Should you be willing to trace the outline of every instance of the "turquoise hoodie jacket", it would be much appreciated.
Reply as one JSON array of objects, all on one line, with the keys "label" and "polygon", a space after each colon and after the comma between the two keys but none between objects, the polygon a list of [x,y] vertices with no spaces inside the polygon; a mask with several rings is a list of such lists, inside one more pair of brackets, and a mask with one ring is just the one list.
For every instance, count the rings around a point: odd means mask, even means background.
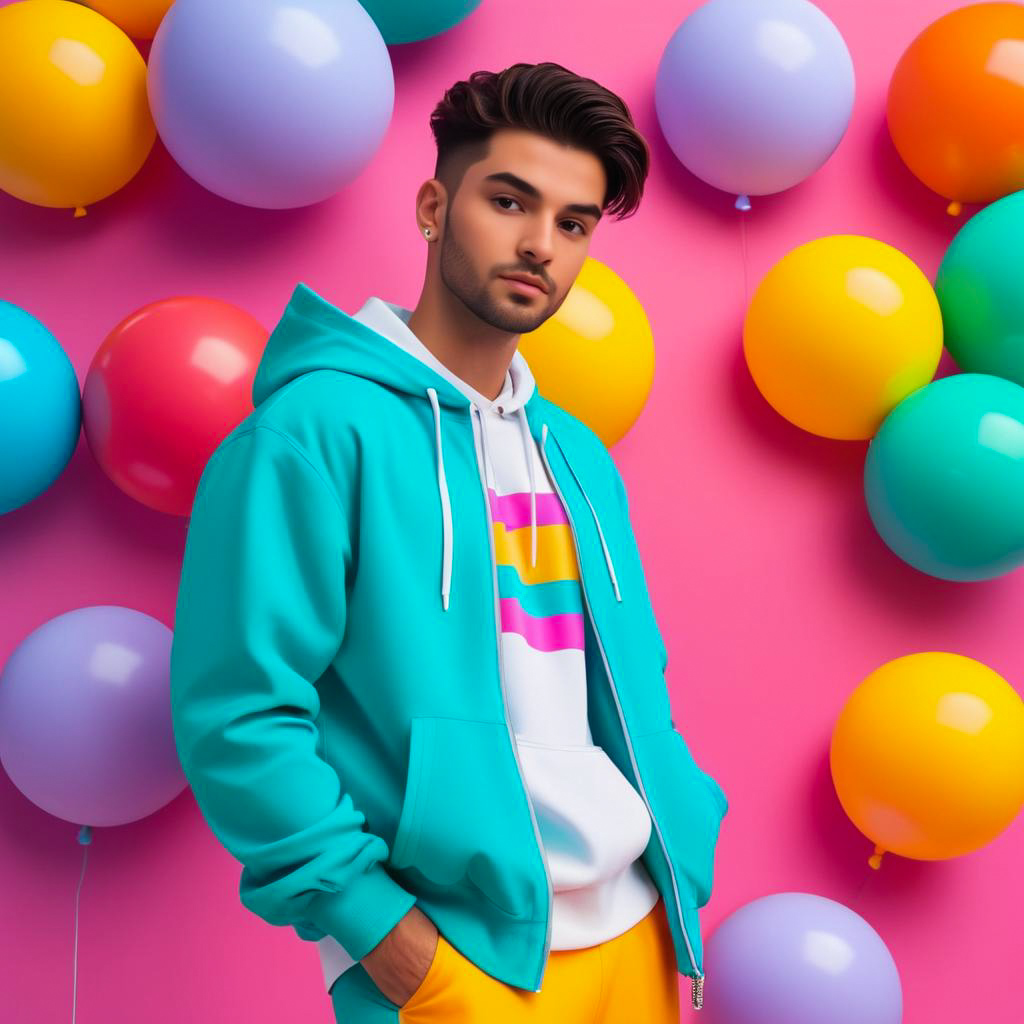
[{"label": "turquoise hoodie jacket", "polygon": [[[270,924],[292,926],[304,940],[332,936],[357,961],[370,951],[416,902],[453,946],[489,975],[515,987],[540,991],[549,954],[551,886],[533,809],[521,775],[501,675],[492,528],[469,399],[434,370],[300,283],[270,337],[254,380],[252,413],[225,438],[204,468],[192,509],[178,595],[171,658],[171,701],[176,748],[200,810],[218,840],[241,863],[240,900]],[[673,722],[665,681],[666,649],[650,603],[621,476],[603,442],[587,426],[534,390],[525,404],[527,422],[570,520],[583,583],[589,721],[593,737],[646,801],[654,823],[643,860],[662,896],[681,972],[693,978],[695,1004],[702,998],[702,945],[698,912],[711,895],[714,854],[727,799],[718,783],[698,766]]]}]

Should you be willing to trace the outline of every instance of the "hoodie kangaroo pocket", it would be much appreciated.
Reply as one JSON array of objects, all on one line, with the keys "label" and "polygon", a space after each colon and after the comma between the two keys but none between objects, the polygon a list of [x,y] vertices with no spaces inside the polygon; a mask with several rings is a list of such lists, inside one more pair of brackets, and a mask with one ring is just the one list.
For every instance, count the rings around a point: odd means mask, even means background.
[{"label": "hoodie kangaroo pocket", "polygon": [[525,920],[540,920],[546,911],[547,885],[524,788],[505,723],[415,716],[412,720],[406,786],[389,863],[404,875],[413,890],[436,898],[452,888],[474,888],[506,915]]},{"label": "hoodie kangaroo pocket", "polygon": [[690,886],[695,906],[702,907],[709,901],[713,882],[714,856],[722,820],[728,809],[728,801],[717,782],[697,766],[682,737],[673,727],[633,738],[633,744],[643,782],[674,869]]}]

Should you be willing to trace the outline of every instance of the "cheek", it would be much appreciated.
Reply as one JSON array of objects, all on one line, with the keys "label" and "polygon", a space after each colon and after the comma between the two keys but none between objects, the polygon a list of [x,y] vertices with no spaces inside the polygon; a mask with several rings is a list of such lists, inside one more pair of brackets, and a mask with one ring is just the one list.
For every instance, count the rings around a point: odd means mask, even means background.
[{"label": "cheek", "polygon": [[508,266],[510,262],[515,260],[515,243],[509,236],[505,225],[492,223],[474,224],[472,230],[460,232],[459,239],[469,258],[481,273],[493,275],[498,266]]}]

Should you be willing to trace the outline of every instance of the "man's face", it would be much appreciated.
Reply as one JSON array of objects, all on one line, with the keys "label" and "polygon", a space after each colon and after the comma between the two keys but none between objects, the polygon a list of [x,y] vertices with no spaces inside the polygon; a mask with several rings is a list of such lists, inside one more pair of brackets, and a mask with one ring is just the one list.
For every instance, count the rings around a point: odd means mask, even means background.
[{"label": "man's face", "polygon": [[[500,330],[517,334],[535,330],[559,308],[582,267],[598,219],[607,181],[601,161],[589,151],[568,147],[533,132],[505,129],[493,133],[487,157],[467,167],[454,197],[447,205],[439,246],[440,274],[444,284],[477,318]],[[547,291],[523,290],[501,275],[521,273],[536,276]]]}]

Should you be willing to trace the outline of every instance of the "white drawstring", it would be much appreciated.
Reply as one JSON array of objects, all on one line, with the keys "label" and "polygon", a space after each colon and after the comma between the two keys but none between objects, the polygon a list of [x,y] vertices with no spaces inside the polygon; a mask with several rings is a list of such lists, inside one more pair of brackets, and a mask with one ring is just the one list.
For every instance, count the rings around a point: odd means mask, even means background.
[{"label": "white drawstring", "polygon": [[[440,420],[440,409],[435,389],[431,386],[427,391],[433,409],[437,452],[438,486],[442,512],[442,568],[441,589],[442,605],[445,611],[449,606],[452,570],[453,546],[451,507],[444,468]],[[524,407],[520,406],[517,411],[529,474],[531,495],[531,566],[536,567],[537,549],[536,484],[532,447],[533,439],[530,433]],[[559,445],[564,460],[577,483],[592,514],[604,554],[606,565],[617,601],[622,600],[612,560],[597,513],[579,479]],[[486,429],[483,412],[472,402],[470,407],[479,414],[484,467],[490,464]],[[543,450],[547,435],[551,432],[545,423],[542,427],[541,449]]]},{"label": "white drawstring", "polygon": [[[573,469],[564,451],[559,443],[559,449],[566,464],[573,476],[591,511],[599,536],[606,562],[607,567],[617,602],[622,600],[610,553],[605,540],[598,516],[581,482]],[[542,429],[542,439],[541,446],[543,450],[547,435],[555,436],[545,423]]]},{"label": "white drawstring", "polygon": [[[520,427],[520,432],[529,475],[531,495],[531,567],[536,567],[537,547],[536,489],[534,461],[532,455],[533,440],[529,431],[524,409],[521,405],[517,411]],[[473,407],[479,415],[485,466],[490,464],[486,431],[485,418],[482,411],[474,403]]]},{"label": "white drawstring", "polygon": [[[490,463],[484,418],[482,411],[475,403],[471,403],[471,409],[476,411],[479,420],[482,451],[483,452],[484,480],[485,490],[488,486],[486,477],[487,469]],[[488,500],[490,503],[490,495],[488,492]]]},{"label": "white drawstring", "polygon": [[435,425],[435,438],[437,450],[438,485],[442,511],[443,539],[441,594],[443,609],[448,610],[451,581],[452,553],[452,522],[450,502],[444,469],[440,421],[440,411],[435,389],[431,386],[427,391],[433,408]]},{"label": "white drawstring", "polygon": [[525,457],[527,462],[529,475],[531,496],[531,567],[536,567],[537,543],[536,496],[535,474],[533,452],[534,444],[533,439],[529,432],[524,406],[520,406],[518,412]]}]

